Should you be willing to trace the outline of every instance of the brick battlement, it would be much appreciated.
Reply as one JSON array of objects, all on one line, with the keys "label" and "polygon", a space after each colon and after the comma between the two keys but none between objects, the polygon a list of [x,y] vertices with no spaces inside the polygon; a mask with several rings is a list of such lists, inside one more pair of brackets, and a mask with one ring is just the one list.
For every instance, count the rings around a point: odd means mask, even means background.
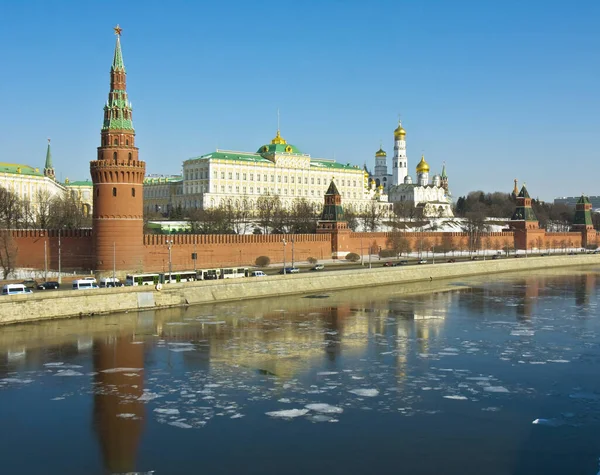
[{"label": "brick battlement", "polygon": [[91,238],[92,234],[92,228],[84,228],[82,229],[65,229],[61,230],[55,229],[48,230],[40,229],[22,229],[10,230],[11,236],[14,238],[56,238],[60,235],[63,238]]},{"label": "brick battlement", "polygon": [[152,234],[146,234],[143,241],[145,246],[166,245],[168,241],[172,240],[174,245],[201,244],[199,245],[222,244],[256,244],[281,243],[283,239],[290,243],[294,240],[296,244],[302,243],[321,242],[329,242],[331,237],[327,234],[301,234],[293,235],[289,234],[269,235],[242,235],[232,234],[212,235],[190,234],[160,235]]}]

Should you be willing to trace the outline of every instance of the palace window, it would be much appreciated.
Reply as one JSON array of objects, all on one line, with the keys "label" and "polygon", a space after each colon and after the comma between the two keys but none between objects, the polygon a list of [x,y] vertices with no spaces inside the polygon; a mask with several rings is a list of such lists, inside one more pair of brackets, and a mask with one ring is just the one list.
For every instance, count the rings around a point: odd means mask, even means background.
[{"label": "palace window", "polygon": [[311,178],[311,184],[314,185],[314,178],[315,177]]},{"label": "palace window", "polygon": [[236,180],[239,180],[240,178],[240,173],[238,172],[236,172]]},{"label": "palace window", "polygon": [[267,180],[267,176],[265,173],[264,178],[265,183]]},{"label": "palace window", "polygon": [[217,171],[216,170],[213,172],[213,176],[216,180],[218,176],[218,175]]},{"label": "palace window", "polygon": [[246,187],[243,187],[243,194],[246,194],[247,192]]},{"label": "palace window", "polygon": [[277,179],[278,183],[281,183],[281,176],[278,176]]},{"label": "palace window", "polygon": [[247,180],[247,175],[245,172],[243,175],[243,180]]},{"label": "palace window", "polygon": [[225,172],[221,172],[221,179],[225,179]]},{"label": "palace window", "polygon": [[232,172],[229,172],[228,174],[228,178],[231,179],[232,179]]},{"label": "palace window", "polygon": [[319,177],[317,180],[317,184],[320,185],[321,184],[321,180]]},{"label": "palace window", "polygon": [[251,173],[250,176],[250,180],[253,181],[254,179],[254,174]]},{"label": "palace window", "polygon": [[239,186],[236,186],[236,193],[239,194],[240,188]]},{"label": "palace window", "polygon": [[304,183],[307,184],[308,184],[308,177],[305,177]]},{"label": "palace window", "polygon": [[223,184],[221,187],[221,192],[224,193],[225,193],[225,187]]},{"label": "palace window", "polygon": [[230,185],[229,184],[228,189],[229,193],[233,192],[232,191],[232,186]]},{"label": "palace window", "polygon": [[272,182],[276,181],[273,179],[275,178],[274,175],[271,175],[271,182]]},{"label": "palace window", "polygon": [[295,183],[295,178],[293,175],[291,178],[291,183]]},{"label": "palace window", "polygon": [[253,187],[250,187],[250,194],[253,194],[254,190]]}]

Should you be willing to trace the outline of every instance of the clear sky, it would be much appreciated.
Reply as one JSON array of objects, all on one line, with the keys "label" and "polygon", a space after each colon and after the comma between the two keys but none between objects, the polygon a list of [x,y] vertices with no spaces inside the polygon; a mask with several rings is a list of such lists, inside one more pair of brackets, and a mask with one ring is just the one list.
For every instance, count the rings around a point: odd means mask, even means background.
[{"label": "clear sky", "polygon": [[122,44],[140,156],[147,164],[147,173],[179,173],[183,160],[220,148],[254,152],[276,134],[278,108],[281,112],[281,136],[315,158],[333,158],[344,163],[374,166],[374,154],[382,141],[391,171],[394,129],[400,113],[407,133],[407,151],[412,175],[422,152],[436,174],[445,160],[454,199],[472,190],[511,191],[514,177],[526,182],[531,195],[546,199],[564,195],[599,195],[600,81],[600,1],[508,0],[402,1],[351,0],[239,1],[32,1],[0,2],[0,40],[2,45],[0,137],[2,161],[43,167],[47,136],[52,138],[54,164],[58,178],[89,179],[89,161],[95,158],[115,41],[112,29],[118,22],[123,29]]}]

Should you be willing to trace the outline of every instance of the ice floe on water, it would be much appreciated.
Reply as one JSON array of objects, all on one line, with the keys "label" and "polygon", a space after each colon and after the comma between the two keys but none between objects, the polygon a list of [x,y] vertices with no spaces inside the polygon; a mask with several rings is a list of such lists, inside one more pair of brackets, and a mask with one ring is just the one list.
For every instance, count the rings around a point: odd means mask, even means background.
[{"label": "ice floe on water", "polygon": [[54,376],[68,377],[77,376],[83,376],[84,374],[80,372],[69,369],[65,369],[67,370],[60,370],[55,373]]},{"label": "ice floe on water", "polygon": [[310,411],[307,409],[290,409],[286,410],[283,410],[267,412],[265,414],[271,417],[280,418],[287,418],[289,419],[299,417],[306,415]]},{"label": "ice floe on water", "polygon": [[314,403],[305,405],[305,408],[309,409],[309,410],[325,414],[339,414],[343,412],[343,408],[342,408],[324,403]]},{"label": "ice floe on water", "polygon": [[350,390],[347,392],[363,397],[375,397],[379,395],[379,390],[375,389],[364,389],[361,388],[357,389]]},{"label": "ice floe on water", "polygon": [[142,371],[145,369],[143,368],[138,368],[120,367],[116,367],[118,368],[114,368],[106,369],[99,372],[106,373],[128,373]]},{"label": "ice floe on water", "polygon": [[154,411],[156,413],[166,415],[179,415],[180,411],[178,409],[172,408],[155,408]]},{"label": "ice floe on water", "polygon": [[498,393],[509,393],[510,391],[506,388],[502,386],[486,386],[482,389],[487,392]]},{"label": "ice floe on water", "polygon": [[458,395],[444,395],[446,396],[442,396],[447,399],[458,400],[468,400],[468,398],[464,396]]}]

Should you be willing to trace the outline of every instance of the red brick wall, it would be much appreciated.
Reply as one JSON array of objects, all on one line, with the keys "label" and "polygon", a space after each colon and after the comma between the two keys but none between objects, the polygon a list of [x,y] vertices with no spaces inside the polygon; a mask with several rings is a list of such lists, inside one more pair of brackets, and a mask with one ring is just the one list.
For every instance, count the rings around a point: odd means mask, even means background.
[{"label": "red brick wall", "polygon": [[294,262],[306,262],[306,258],[313,257],[319,260],[331,258],[330,234],[315,235],[307,234],[305,235],[148,235],[144,235],[144,267],[146,271],[163,272],[168,271],[169,261],[168,240],[172,239],[171,257],[173,270],[189,270],[194,269],[194,262],[192,258],[192,253],[197,252],[196,268],[200,268],[228,266],[247,266],[254,265],[256,258],[260,256],[268,256],[272,262],[282,262],[284,254],[282,240],[286,239],[285,254],[285,261],[291,264],[292,254],[292,237],[294,241]]},{"label": "red brick wall", "polygon": [[[58,270],[59,230],[13,230],[12,235],[13,241],[17,248],[17,254],[16,267],[44,269],[44,243],[46,243],[46,257],[49,270]],[[61,266],[64,271],[79,269],[89,270],[93,268],[93,259],[92,234],[90,229],[82,229],[80,230],[64,230],[60,232]]]}]

